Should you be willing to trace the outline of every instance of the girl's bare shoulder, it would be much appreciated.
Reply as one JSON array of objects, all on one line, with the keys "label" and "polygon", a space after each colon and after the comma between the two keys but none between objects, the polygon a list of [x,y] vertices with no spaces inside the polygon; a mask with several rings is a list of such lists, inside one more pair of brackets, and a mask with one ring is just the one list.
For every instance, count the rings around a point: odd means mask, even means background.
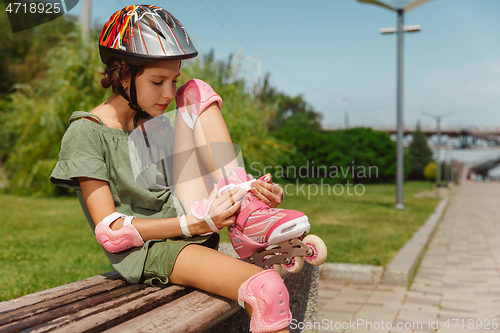
[{"label": "girl's bare shoulder", "polygon": [[105,122],[106,114],[105,110],[107,105],[101,104],[89,112],[91,114],[88,116],[84,117],[84,119],[94,122],[98,124],[99,124],[99,118],[103,120],[103,122]]}]

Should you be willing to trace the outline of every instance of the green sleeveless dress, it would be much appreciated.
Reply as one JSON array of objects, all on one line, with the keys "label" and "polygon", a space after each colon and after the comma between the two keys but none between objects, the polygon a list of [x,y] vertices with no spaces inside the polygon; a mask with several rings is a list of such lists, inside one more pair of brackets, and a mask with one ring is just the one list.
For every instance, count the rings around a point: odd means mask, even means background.
[{"label": "green sleeveless dress", "polygon": [[[75,111],[70,118],[70,125],[62,140],[59,159],[50,177],[51,182],[57,185],[75,189],[87,220],[94,233],[95,226],[81,193],[78,177],[86,177],[101,180],[108,182],[117,212],[138,218],[160,219],[177,217],[177,213],[174,203],[174,196],[168,187],[159,185],[152,189],[148,189],[138,185],[134,176],[130,153],[129,131],[106,127],[102,121],[96,116],[87,112]],[[114,268],[130,283],[137,283],[141,282],[151,285],[167,284],[176,258],[179,253],[186,245],[194,243],[217,249],[219,241],[219,234],[213,234],[209,236],[195,236],[191,238],[181,237],[146,241],[143,247],[138,247],[118,253],[111,253],[103,249]],[[99,120],[99,124],[83,118],[92,116]],[[166,136],[165,145],[173,145],[172,139]]]}]

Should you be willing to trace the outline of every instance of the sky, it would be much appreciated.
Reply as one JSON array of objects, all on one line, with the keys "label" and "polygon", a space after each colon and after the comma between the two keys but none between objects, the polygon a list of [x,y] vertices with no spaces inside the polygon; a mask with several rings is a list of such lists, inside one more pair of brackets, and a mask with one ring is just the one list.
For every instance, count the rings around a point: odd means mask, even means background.
[{"label": "sky", "polygon": [[[273,0],[236,1],[232,0],[197,0],[167,1],[157,0],[150,3],[166,9],[183,23],[200,54],[206,53],[213,49],[218,59],[227,60],[229,54],[244,54],[240,61],[241,75],[256,83],[258,77],[257,60],[261,60],[262,74],[269,73],[272,85],[291,96],[300,94],[318,112],[322,114],[324,127],[340,127],[344,125],[344,104],[333,100],[337,98],[348,99],[349,121],[351,126],[395,127],[396,120],[396,34],[382,35],[378,29],[396,26],[397,13],[378,6],[360,3],[355,0],[313,0],[309,1]],[[444,127],[500,127],[500,42],[500,0],[433,0],[405,14],[404,25],[421,25],[421,32],[406,33],[404,37],[404,125],[414,127],[419,120],[424,127],[434,126],[435,120],[422,115],[423,111],[439,115],[455,111],[453,115],[442,120]],[[92,25],[101,27],[113,12],[131,4],[125,0],[93,1],[92,2]],[[83,0],[69,13],[81,16]]]}]

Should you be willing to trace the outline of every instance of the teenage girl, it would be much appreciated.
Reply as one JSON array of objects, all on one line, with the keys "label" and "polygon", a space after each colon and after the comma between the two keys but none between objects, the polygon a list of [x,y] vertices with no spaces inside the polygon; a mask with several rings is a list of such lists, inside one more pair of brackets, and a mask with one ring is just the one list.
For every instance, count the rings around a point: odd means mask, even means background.
[{"label": "teenage girl", "polygon": [[[287,332],[291,317],[287,290],[279,274],[228,256],[217,251],[219,236],[216,231],[232,225],[244,209],[241,199],[246,196],[265,204],[256,214],[275,216],[274,220],[287,219],[287,215],[300,213],[275,208],[282,200],[283,191],[267,178],[252,183],[250,191],[237,185],[249,181],[234,152],[226,125],[220,111],[222,100],[207,84],[199,80],[192,80],[176,92],[176,82],[180,74],[181,60],[195,57],[197,53],[183,25],[163,8],[147,5],[127,6],[113,14],[102,30],[99,42],[101,58],[106,67],[101,82],[104,88],[112,88],[112,94],[106,101],[89,112],[77,111],[72,114],[69,127],[63,139],[59,160],[51,176],[51,181],[57,185],[75,188],[87,219],[112,264],[128,282],[161,285],[171,283],[198,288],[239,302],[250,314],[252,332]],[[161,182],[161,164],[144,165],[141,156],[151,152],[151,143],[157,133],[163,139],[173,158],[166,181]],[[167,121],[153,134],[148,133],[148,122],[162,117],[166,108],[175,98],[179,109],[173,126]],[[156,184],[140,182],[141,176],[152,167]],[[135,132],[147,137],[147,149],[130,139]],[[217,191],[228,182],[236,183],[236,187],[222,191]]]}]

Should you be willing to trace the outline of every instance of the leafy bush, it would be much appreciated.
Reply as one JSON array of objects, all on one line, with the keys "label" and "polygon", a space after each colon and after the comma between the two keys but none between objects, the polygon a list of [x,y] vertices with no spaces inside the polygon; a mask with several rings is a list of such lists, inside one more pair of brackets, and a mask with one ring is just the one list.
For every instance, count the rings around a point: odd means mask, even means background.
[{"label": "leafy bush", "polygon": [[[0,97],[8,92],[12,85],[16,83],[27,82],[37,77],[45,71],[45,63],[39,60],[45,57],[48,50],[59,42],[67,33],[75,30],[78,22],[78,18],[69,14],[66,14],[52,21],[48,24],[43,24],[34,28],[18,32],[13,34],[7,15],[0,15],[0,31],[2,31],[2,42],[0,45],[0,76],[2,79],[0,82]],[[0,11],[6,14],[5,7],[5,2],[0,2]],[[34,16],[28,12],[28,16]]]},{"label": "leafy bush", "polygon": [[[296,127],[297,128],[287,128],[274,134],[279,138],[296,146],[296,152],[290,154],[288,161],[282,161],[282,166],[275,171],[275,177],[280,177],[292,181],[297,181],[309,183],[339,183],[348,181],[356,183],[378,183],[394,181],[396,170],[396,144],[392,141],[387,133],[366,128],[355,128],[330,132],[323,132],[313,131]],[[409,156],[405,153],[405,176],[409,174]]]},{"label": "leafy bush", "polygon": [[437,166],[435,162],[431,161],[425,167],[423,172],[424,174],[425,179],[429,180],[430,181],[435,181],[437,176]]},{"label": "leafy bush", "polygon": [[11,112],[2,121],[3,130],[8,130],[15,135],[17,140],[10,149],[5,166],[5,170],[9,179],[9,188],[13,193],[27,195],[53,195],[58,194],[60,190],[49,182],[48,178],[58,159],[61,139],[68,126],[68,120],[72,112],[77,110],[88,111],[104,101],[106,93],[100,86],[100,82],[102,66],[94,44],[80,42],[80,34],[77,30],[67,33],[59,45],[47,51],[47,55],[44,60],[47,70],[43,77],[30,83],[16,85],[17,90],[10,95],[11,102],[9,106]]},{"label": "leafy bush", "polygon": [[314,109],[305,101],[301,95],[293,97],[279,91],[269,83],[270,74],[267,74],[264,79],[263,86],[257,90],[256,95],[261,102],[274,105],[274,109],[268,122],[271,130],[276,131],[286,128],[300,127],[311,130],[320,131],[322,115],[314,111]]}]

